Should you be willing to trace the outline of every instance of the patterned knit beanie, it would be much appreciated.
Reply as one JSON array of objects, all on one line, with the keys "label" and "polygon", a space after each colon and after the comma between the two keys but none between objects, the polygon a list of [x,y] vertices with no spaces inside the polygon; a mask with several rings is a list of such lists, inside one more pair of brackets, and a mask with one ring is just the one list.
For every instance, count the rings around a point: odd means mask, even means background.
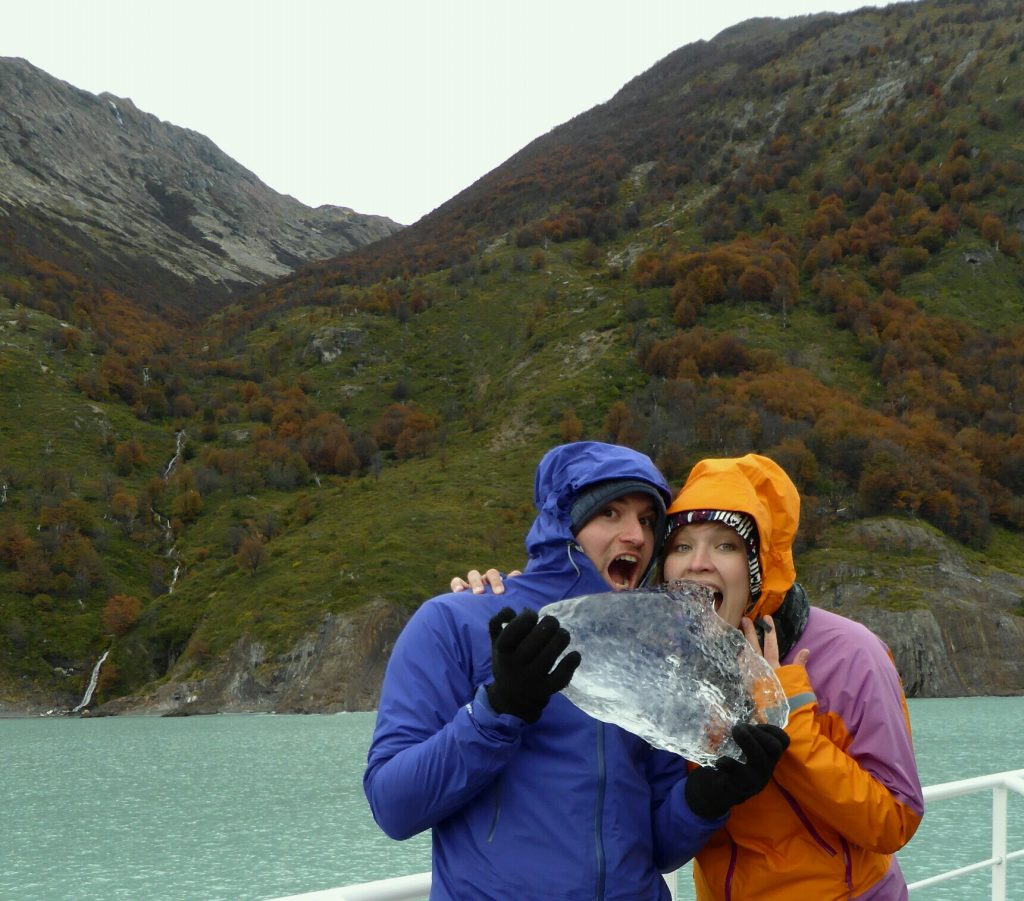
[{"label": "patterned knit beanie", "polygon": [[717,510],[692,510],[673,514],[668,519],[668,528],[669,534],[680,526],[693,523],[712,522],[719,522],[735,530],[745,544],[747,553],[751,599],[751,603],[757,602],[762,590],[762,573],[759,555],[759,544],[758,533],[755,521],[750,515],[741,512]]}]

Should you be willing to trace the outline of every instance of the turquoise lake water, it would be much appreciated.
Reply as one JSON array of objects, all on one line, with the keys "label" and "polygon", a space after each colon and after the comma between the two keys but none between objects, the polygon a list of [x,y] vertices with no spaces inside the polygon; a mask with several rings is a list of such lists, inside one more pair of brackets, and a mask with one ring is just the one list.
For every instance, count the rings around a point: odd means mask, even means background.
[{"label": "turquoise lake water", "polygon": [[[400,844],[387,839],[372,821],[362,791],[361,778],[374,717],[370,712],[327,716],[225,716],[180,718],[0,719],[0,898],[21,901],[108,901],[114,899],[185,901],[256,901],[429,869],[429,839],[425,834]],[[930,784],[1024,767],[1024,698],[911,700],[910,709],[923,783]],[[989,856],[991,803],[989,794],[937,803],[930,808],[916,837],[899,857],[910,881]],[[969,901],[990,897],[987,871],[915,893],[912,901]],[[1024,847],[1024,798],[1010,795],[1011,849]],[[1010,867],[1010,898],[1024,899],[1023,859]],[[691,897],[687,875],[680,876],[680,899]]]}]

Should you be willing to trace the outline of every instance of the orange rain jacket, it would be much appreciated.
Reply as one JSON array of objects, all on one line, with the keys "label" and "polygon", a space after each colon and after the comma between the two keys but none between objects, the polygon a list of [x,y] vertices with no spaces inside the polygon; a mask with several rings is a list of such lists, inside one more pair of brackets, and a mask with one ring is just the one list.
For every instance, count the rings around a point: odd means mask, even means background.
[{"label": "orange rain jacket", "polygon": [[[907,898],[906,884],[893,854],[911,839],[923,814],[923,798],[914,756],[905,694],[888,648],[864,626],[813,606],[804,629],[776,671],[789,699],[790,713],[786,731],[792,741],[775,768],[772,782],[761,793],[733,809],[729,820],[697,855],[694,865],[697,898],[772,901],[849,899],[883,901]],[[767,457],[751,454],[738,458],[704,460],[697,464],[667,513],[702,509],[739,511],[754,517],[759,533],[763,588],[749,615],[757,617],[776,612],[796,578],[791,549],[799,521],[799,493],[784,471]],[[791,663],[800,649],[811,650],[806,668]]]}]

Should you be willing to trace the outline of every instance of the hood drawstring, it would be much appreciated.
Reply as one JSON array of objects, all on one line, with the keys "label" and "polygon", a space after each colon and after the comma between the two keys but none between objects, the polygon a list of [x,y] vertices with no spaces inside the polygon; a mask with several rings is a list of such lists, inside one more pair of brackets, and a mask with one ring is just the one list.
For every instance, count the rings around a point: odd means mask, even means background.
[{"label": "hood drawstring", "polygon": [[567,542],[566,549],[567,557],[570,564],[573,568],[578,578],[581,575],[581,571],[573,555],[574,550],[583,553],[582,547],[578,543],[572,542]]}]

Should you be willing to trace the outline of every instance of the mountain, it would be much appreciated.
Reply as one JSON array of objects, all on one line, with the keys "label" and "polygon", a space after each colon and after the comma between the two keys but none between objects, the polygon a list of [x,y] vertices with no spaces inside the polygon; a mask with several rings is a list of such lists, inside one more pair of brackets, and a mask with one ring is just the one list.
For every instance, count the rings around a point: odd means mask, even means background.
[{"label": "mountain", "polygon": [[91,94],[50,76],[20,58],[0,58],[0,213],[40,255],[67,262],[65,268],[86,266],[111,287],[133,293],[142,304],[188,302],[184,313],[214,310],[234,294],[290,272],[299,264],[336,255],[394,233],[401,227],[386,217],[360,214],[340,206],[307,207],[293,198],[276,193],[199,133],[175,126],[137,109],[130,99]]},{"label": "mountain", "polygon": [[606,102],[551,131],[413,226],[239,293],[204,317],[172,322],[122,284],[99,286],[87,254],[57,253],[19,229],[0,230],[0,390],[14,413],[0,423],[0,701],[15,709],[70,709],[82,700],[97,661],[104,659],[89,706],[102,713],[370,709],[392,640],[417,604],[472,567],[521,565],[536,461],[550,445],[583,437],[617,441],[647,451],[676,486],[697,458],[760,451],[778,460],[795,479],[804,502],[796,565],[813,602],[867,623],[889,643],[911,696],[1024,692],[1024,269],[1020,254],[1024,220],[1024,108],[1018,3],[925,0],[847,14],[752,21],[668,55]]}]

